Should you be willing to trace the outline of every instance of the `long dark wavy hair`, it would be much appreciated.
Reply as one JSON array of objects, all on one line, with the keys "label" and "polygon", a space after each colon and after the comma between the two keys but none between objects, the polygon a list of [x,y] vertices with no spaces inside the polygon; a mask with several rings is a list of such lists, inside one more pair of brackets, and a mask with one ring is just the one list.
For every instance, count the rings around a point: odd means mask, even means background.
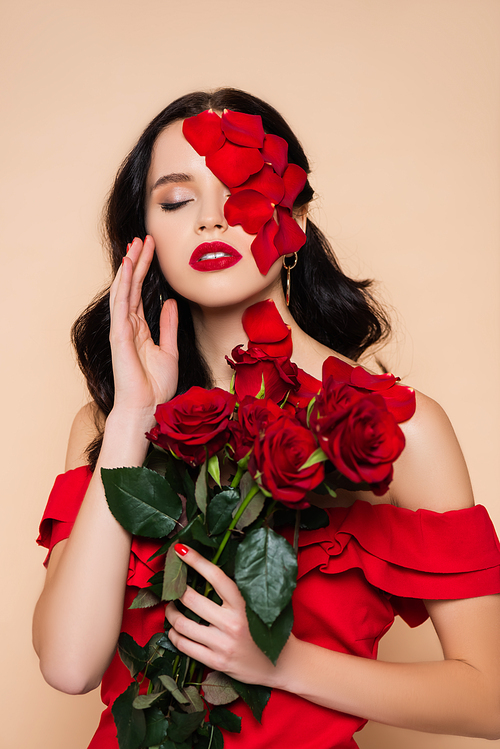
[{"label": "long dark wavy hair", "polygon": [[[343,273],[328,241],[312,221],[308,219],[306,230],[307,241],[299,253],[299,261],[293,272],[293,292],[290,303],[290,312],[303,330],[315,340],[356,361],[366,349],[387,337],[390,331],[389,321],[383,310],[370,293],[371,280],[354,281]],[[160,133],[172,122],[196,115],[207,109],[219,111],[226,109],[261,116],[265,131],[283,137],[288,142],[288,162],[297,164],[310,174],[309,163],[300,143],[282,116],[266,102],[243,91],[230,88],[224,88],[211,92],[195,92],[178,98],[157,115],[147,127],[120,167],[106,204],[104,218],[105,237],[113,274],[117,272],[129,242],[136,237],[146,237],[145,218],[146,181],[154,145]],[[72,340],[91,395],[101,414],[108,415],[113,405],[114,387],[109,339],[110,320],[108,288],[99,294],[76,321],[72,329]],[[211,373],[197,346],[189,303],[171,288],[162,274],[155,256],[143,284],[144,311],[154,342],[159,340],[160,298],[175,297],[179,310],[179,371],[178,394],[194,385],[211,387]],[[87,453],[91,468],[95,467],[102,440],[102,417],[98,437],[88,446]],[[307,180],[304,188],[295,201],[294,210],[299,210],[309,204],[315,194]]]}]

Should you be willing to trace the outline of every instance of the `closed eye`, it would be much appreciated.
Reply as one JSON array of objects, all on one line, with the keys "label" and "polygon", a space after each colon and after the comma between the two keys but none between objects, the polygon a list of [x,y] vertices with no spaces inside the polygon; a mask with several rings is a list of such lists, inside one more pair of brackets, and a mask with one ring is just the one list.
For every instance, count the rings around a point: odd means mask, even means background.
[{"label": "closed eye", "polygon": [[190,202],[192,201],[188,200],[185,200],[183,201],[176,202],[170,203],[161,203],[160,206],[163,211],[172,211],[176,210]]}]

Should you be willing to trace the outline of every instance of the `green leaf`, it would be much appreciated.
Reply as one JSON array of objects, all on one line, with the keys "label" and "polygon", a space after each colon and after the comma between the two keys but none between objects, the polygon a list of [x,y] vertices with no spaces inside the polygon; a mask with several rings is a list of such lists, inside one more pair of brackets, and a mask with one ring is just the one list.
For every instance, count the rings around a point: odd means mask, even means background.
[{"label": "green leaf", "polygon": [[145,711],[146,725],[146,735],[142,744],[143,747],[151,747],[158,746],[166,737],[168,725],[168,720],[160,709],[156,707],[152,707]]},{"label": "green leaf", "polygon": [[155,680],[161,675],[165,675],[172,676],[173,672],[173,663],[177,654],[175,654],[169,650],[165,654],[154,659],[148,664],[146,676],[151,680]]},{"label": "green leaf", "polygon": [[316,397],[313,397],[307,406],[306,417],[308,428],[309,426],[310,416],[312,412],[316,399]]},{"label": "green leaf", "polygon": [[154,447],[147,456],[144,462],[144,466],[156,472],[164,478],[166,474],[172,458],[164,450]]},{"label": "green leaf", "polygon": [[183,705],[187,705],[190,701],[181,691],[178,686],[178,685],[172,677],[165,675],[159,675],[159,680],[163,685],[179,704]]},{"label": "green leaf", "polygon": [[271,694],[271,689],[262,685],[246,684],[231,678],[231,683],[233,687],[238,694],[250,708],[255,718],[258,722],[261,722],[262,714]]},{"label": "green leaf", "polygon": [[258,399],[264,399],[265,397],[265,385],[264,374],[262,374],[261,383],[261,387],[259,391],[255,397]]},{"label": "green leaf", "polygon": [[204,710],[193,713],[180,713],[175,711],[171,713],[171,722],[168,728],[168,737],[173,741],[177,743],[183,742],[200,726],[206,715],[206,711]]},{"label": "green leaf", "polygon": [[209,749],[223,749],[224,745],[224,739],[221,731],[218,726],[210,725],[210,738]]},{"label": "green leaf", "polygon": [[289,602],[296,584],[297,568],[297,561],[295,553],[288,542],[270,528],[264,527],[250,532],[239,545],[236,555],[235,579],[239,589],[248,605],[269,627]]},{"label": "green leaf", "polygon": [[197,687],[193,685],[188,685],[183,691],[190,704],[182,708],[187,712],[199,712],[205,708],[203,700],[199,692]]},{"label": "green leaf", "polygon": [[217,535],[226,530],[231,521],[234,510],[240,500],[240,492],[233,488],[228,488],[223,491],[215,495],[208,505],[207,516],[207,524],[211,535]]},{"label": "green leaf", "polygon": [[213,455],[208,461],[208,467],[207,469],[209,474],[219,486],[221,485],[220,478],[220,469],[219,460],[217,455]]},{"label": "green leaf", "polygon": [[169,549],[166,555],[162,596],[162,601],[169,601],[176,600],[182,596],[186,589],[187,581],[187,566],[179,557],[175,551],[175,547],[173,544]]},{"label": "green leaf", "polygon": [[101,474],[109,507],[113,515],[123,527],[131,533],[136,535],[157,538],[165,537],[174,529],[182,511],[182,504],[180,498],[171,488],[167,481],[154,471],[144,468],[127,468],[107,469],[101,468]]},{"label": "green leaf", "polygon": [[132,703],[137,696],[139,691],[139,683],[133,682],[114,702],[112,708],[112,714],[116,725],[119,749],[139,749],[142,743],[146,733],[146,721],[143,711],[135,709]]},{"label": "green leaf", "polygon": [[256,644],[273,663],[275,666],[279,656],[291,633],[294,618],[292,605],[291,601],[284,609],[269,628],[252,609],[247,604],[246,611],[250,632]]},{"label": "green leaf", "polygon": [[154,702],[162,697],[166,693],[165,689],[164,691],[155,693],[145,694],[140,694],[134,699],[133,703],[133,707],[139,710],[144,710],[150,707]]},{"label": "green leaf", "polygon": [[201,512],[205,515],[206,514],[207,498],[207,479],[206,475],[207,471],[207,465],[205,461],[200,469],[200,471],[196,481],[195,488],[195,497],[196,503]]},{"label": "green leaf", "polygon": [[[191,533],[192,539],[197,541],[205,546],[212,548],[218,548],[221,539],[217,536],[209,536],[206,529],[201,515],[198,515],[191,527]],[[189,540],[184,538],[183,538],[183,540]]]},{"label": "green leaf", "polygon": [[[259,491],[254,496],[240,517],[235,527],[238,531],[243,529],[255,521],[264,507],[265,499],[264,495]],[[238,504],[233,512],[233,518],[239,508],[239,507],[244,500],[243,499]]]},{"label": "green leaf", "polygon": [[208,702],[214,705],[222,705],[231,703],[238,698],[238,694],[233,687],[232,680],[229,676],[220,672],[213,671],[208,674],[202,684],[204,694]]},{"label": "green leaf", "polygon": [[318,463],[326,461],[328,459],[327,456],[322,449],[318,447],[309,457],[306,461],[300,468],[299,470],[303,470],[309,467]]},{"label": "green leaf", "polygon": [[129,609],[133,609],[148,608],[156,605],[160,602],[160,598],[152,591],[148,587],[140,590],[129,607]]},{"label": "green leaf", "polygon": [[209,720],[212,725],[217,725],[228,731],[239,733],[241,732],[241,717],[233,713],[229,710],[223,707],[214,707],[209,714]]},{"label": "green leaf", "polygon": [[146,649],[137,644],[130,634],[123,632],[119,635],[118,646],[118,650],[121,660],[129,670],[132,677],[134,677],[146,668],[147,658],[147,653]]}]

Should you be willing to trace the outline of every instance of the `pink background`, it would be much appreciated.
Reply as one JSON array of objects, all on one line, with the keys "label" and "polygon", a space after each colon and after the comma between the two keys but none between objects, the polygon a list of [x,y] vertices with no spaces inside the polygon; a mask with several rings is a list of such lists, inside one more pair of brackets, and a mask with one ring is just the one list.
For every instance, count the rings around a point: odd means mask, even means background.
[{"label": "pink background", "polygon": [[[85,749],[100,713],[98,694],[74,698],[55,692],[42,681],[30,642],[30,617],[43,581],[42,552],[33,545],[38,522],[55,475],[63,470],[66,440],[73,415],[87,398],[69,344],[70,324],[107,277],[99,239],[99,212],[119,163],[146,123],[173,97],[198,88],[234,85],[268,99],[288,118],[305,145],[314,169],[313,183],[319,195],[312,213],[333,241],[340,258],[354,275],[380,278],[380,294],[394,308],[395,338],[382,355],[389,368],[443,404],[451,417],[468,460],[478,502],[485,504],[500,529],[498,491],[499,419],[499,150],[500,2],[493,0],[205,0],[190,1],[136,0],[21,0],[3,3],[0,20],[2,31],[2,231],[3,459],[2,541],[4,579],[2,608],[2,749],[28,746]],[[364,749],[473,749],[485,746],[481,740],[426,735],[373,724],[359,738]],[[382,647],[382,658],[415,660],[441,657],[431,626],[411,631],[399,622]]]}]

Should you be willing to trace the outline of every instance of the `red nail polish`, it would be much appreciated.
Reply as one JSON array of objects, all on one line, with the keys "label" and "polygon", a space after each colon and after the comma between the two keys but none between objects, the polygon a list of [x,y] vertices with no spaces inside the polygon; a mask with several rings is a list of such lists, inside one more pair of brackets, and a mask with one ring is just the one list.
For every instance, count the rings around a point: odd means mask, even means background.
[{"label": "red nail polish", "polygon": [[179,555],[184,556],[188,553],[189,549],[185,546],[179,543],[174,546],[175,550]]},{"label": "red nail polish", "polygon": [[131,247],[132,243],[128,243],[127,246],[126,254],[128,254],[129,251]]}]

